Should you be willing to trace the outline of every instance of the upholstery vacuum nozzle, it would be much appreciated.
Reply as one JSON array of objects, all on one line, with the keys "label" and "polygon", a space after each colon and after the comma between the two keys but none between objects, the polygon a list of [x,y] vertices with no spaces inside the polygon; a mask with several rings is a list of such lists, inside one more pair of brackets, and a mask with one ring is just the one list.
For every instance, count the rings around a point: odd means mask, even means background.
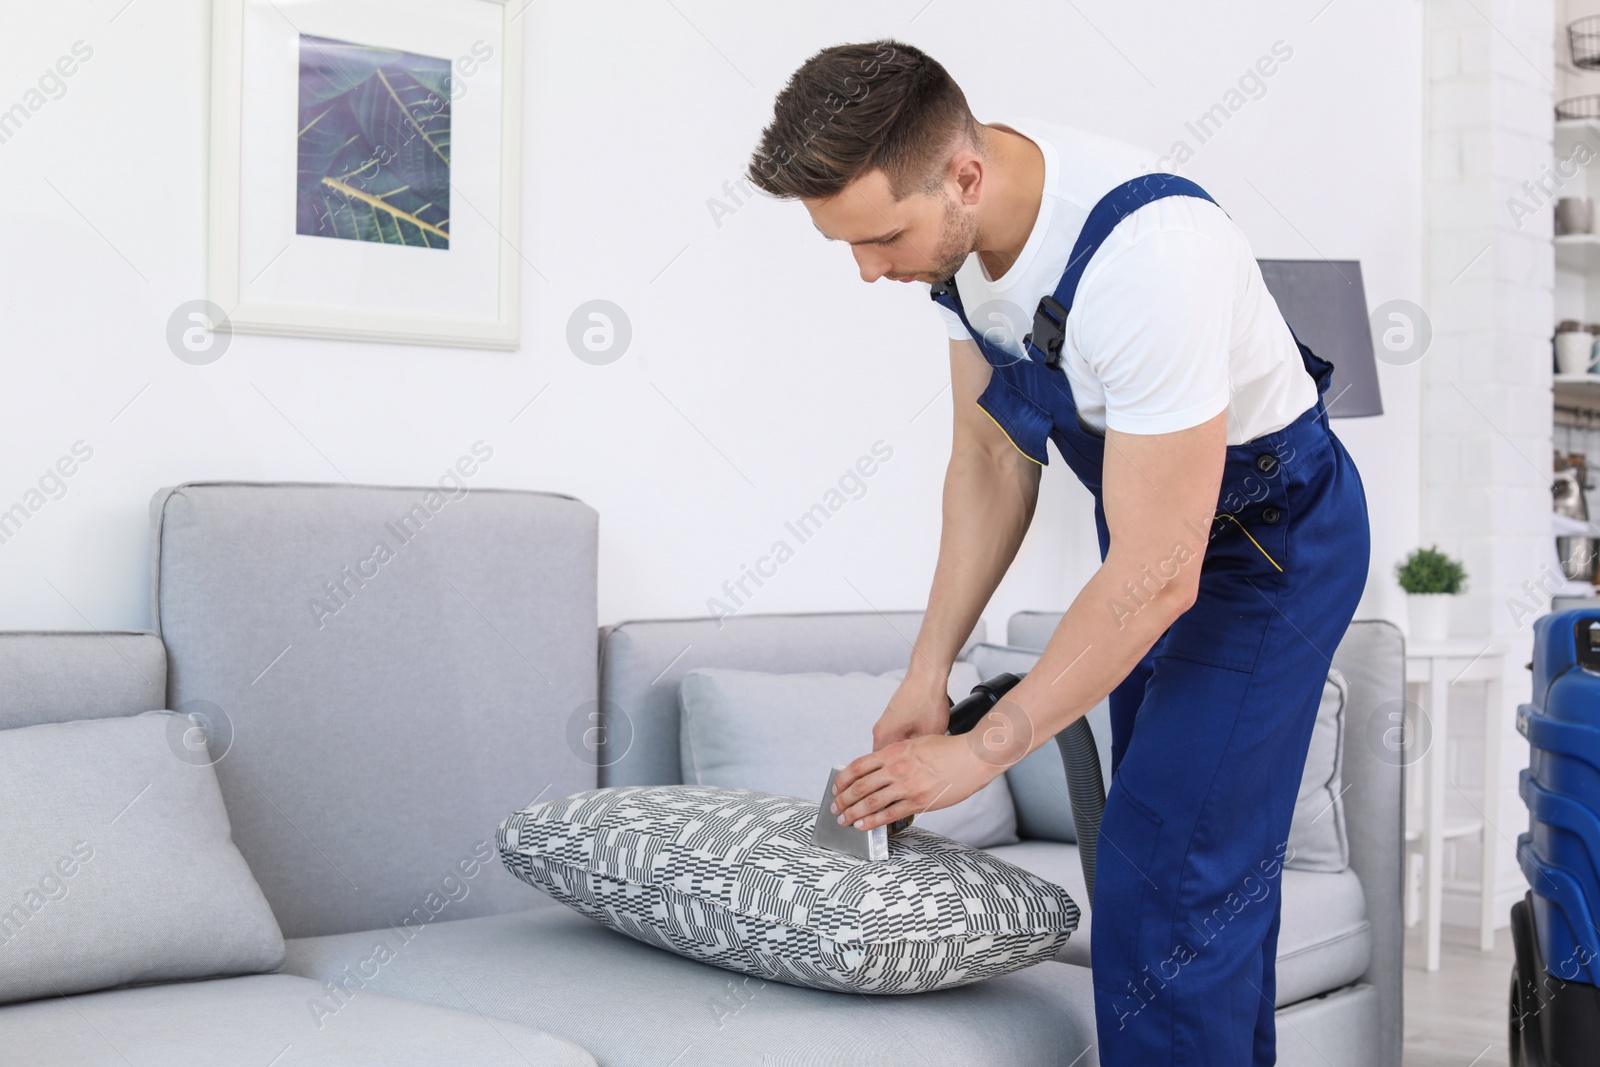
[{"label": "upholstery vacuum nozzle", "polygon": [[[1076,828],[1078,848],[1091,903],[1093,895],[1095,860],[1098,831],[1105,804],[1105,791],[1098,753],[1091,726],[1084,715],[1056,735],[1066,771],[1069,798]],[[891,836],[912,823],[914,815],[865,832],[839,823],[829,808],[833,800],[833,781],[844,765],[833,766],[827,781],[814,828],[813,844],[872,862],[889,858]],[[977,684],[968,697],[950,707],[948,735],[966,734],[1024,677],[1010,672],[998,674]]]}]

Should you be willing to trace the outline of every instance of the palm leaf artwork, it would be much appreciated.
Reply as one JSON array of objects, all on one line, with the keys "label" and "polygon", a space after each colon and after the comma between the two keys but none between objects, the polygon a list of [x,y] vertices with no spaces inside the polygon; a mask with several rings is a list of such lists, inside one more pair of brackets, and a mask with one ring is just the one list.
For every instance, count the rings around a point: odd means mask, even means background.
[{"label": "palm leaf artwork", "polygon": [[297,210],[297,234],[439,249],[449,247],[450,109],[450,63],[443,59],[304,34],[300,36]]}]

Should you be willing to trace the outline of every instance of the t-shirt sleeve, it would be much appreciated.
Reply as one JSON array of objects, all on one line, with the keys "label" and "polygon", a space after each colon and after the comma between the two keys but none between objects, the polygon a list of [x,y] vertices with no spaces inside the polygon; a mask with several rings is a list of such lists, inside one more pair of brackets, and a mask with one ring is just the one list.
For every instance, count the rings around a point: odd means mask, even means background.
[{"label": "t-shirt sleeve", "polygon": [[1105,425],[1120,432],[1149,434],[1173,432],[1202,424],[1225,409],[1230,397],[1229,361],[1236,265],[1223,242],[1196,230],[1156,230],[1141,236],[1084,280],[1074,304],[1080,310],[1078,345],[1092,373],[1105,387]]},{"label": "t-shirt sleeve", "polygon": [[971,335],[962,322],[960,317],[953,311],[941,304],[930,299],[930,301],[944,321],[947,328],[947,335],[953,339],[969,339]]}]

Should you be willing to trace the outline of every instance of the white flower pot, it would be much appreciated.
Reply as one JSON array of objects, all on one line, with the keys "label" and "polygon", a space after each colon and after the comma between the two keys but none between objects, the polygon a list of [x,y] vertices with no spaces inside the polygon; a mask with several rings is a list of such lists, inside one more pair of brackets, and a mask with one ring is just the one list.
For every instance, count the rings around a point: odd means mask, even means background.
[{"label": "white flower pot", "polygon": [[1406,593],[1409,624],[1408,637],[1413,642],[1436,642],[1448,639],[1452,606],[1457,594],[1445,593]]}]

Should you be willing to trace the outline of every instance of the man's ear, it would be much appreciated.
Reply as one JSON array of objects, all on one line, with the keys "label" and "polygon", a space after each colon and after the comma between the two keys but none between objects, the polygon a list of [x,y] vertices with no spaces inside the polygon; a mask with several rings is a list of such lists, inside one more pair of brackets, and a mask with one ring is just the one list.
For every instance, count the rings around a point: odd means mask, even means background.
[{"label": "man's ear", "polygon": [[957,192],[957,202],[970,208],[977,204],[981,195],[985,170],[983,159],[969,150],[964,150],[952,158],[950,165],[950,179],[955,185]]},{"label": "man's ear", "polygon": [[[986,173],[986,160],[973,145],[968,144],[963,137],[957,141],[948,165],[946,183],[953,186],[958,203],[969,207],[977,205],[983,187],[983,180]],[[978,137],[983,137],[983,130],[980,126]]]}]

